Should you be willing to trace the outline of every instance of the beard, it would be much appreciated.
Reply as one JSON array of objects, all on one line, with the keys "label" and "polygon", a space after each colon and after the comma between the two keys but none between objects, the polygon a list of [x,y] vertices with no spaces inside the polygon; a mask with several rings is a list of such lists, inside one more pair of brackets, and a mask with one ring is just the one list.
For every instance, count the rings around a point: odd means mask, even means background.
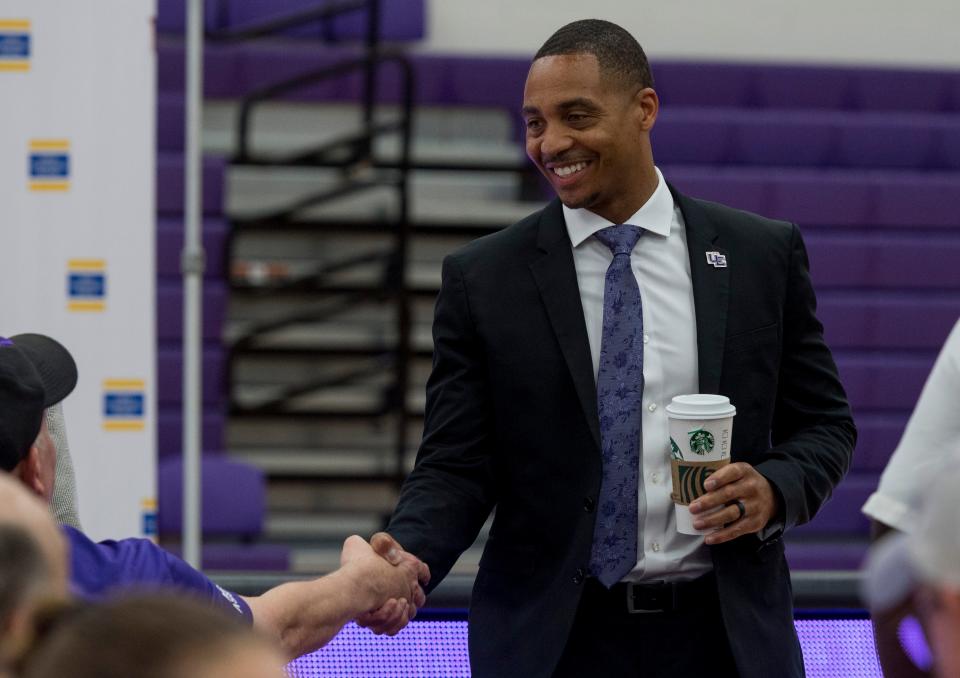
[{"label": "beard", "polygon": [[588,209],[597,203],[600,197],[600,193],[593,193],[576,200],[570,199],[566,199],[558,194],[558,196],[564,206],[570,209]]}]

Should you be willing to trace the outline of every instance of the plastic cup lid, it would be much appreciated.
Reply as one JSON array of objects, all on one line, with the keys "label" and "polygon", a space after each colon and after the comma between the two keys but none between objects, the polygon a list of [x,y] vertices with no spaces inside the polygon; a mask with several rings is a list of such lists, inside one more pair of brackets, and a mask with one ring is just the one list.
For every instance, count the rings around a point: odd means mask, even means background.
[{"label": "plastic cup lid", "polygon": [[728,397],[714,394],[691,394],[675,396],[666,408],[668,415],[676,418],[695,419],[708,419],[732,416],[736,415],[736,409],[730,402]]}]

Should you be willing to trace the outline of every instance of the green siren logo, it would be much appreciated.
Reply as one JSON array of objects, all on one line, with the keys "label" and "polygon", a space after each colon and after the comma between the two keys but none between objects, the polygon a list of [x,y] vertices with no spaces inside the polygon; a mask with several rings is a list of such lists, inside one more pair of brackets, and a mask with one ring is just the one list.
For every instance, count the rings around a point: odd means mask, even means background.
[{"label": "green siren logo", "polygon": [[683,457],[680,449],[672,437],[670,438],[671,456],[672,458],[679,461],[682,461]]},{"label": "green siren logo", "polygon": [[690,439],[690,448],[696,455],[705,455],[713,450],[715,445],[715,440],[713,435],[708,431],[702,428],[688,432]]}]

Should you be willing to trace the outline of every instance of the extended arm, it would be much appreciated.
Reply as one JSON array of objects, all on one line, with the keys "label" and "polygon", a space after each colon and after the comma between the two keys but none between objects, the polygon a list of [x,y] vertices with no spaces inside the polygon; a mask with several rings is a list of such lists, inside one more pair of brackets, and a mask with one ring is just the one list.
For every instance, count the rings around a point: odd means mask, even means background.
[{"label": "extended arm", "polygon": [[491,400],[487,378],[487,357],[482,337],[473,314],[466,276],[454,257],[444,260],[442,283],[436,306],[433,329],[434,351],[433,368],[427,383],[424,434],[414,469],[403,486],[398,504],[387,530],[405,549],[428,564],[433,575],[432,585],[439,583],[462,552],[471,545],[495,503],[493,468]]},{"label": "extended arm", "polygon": [[407,610],[407,601],[419,608],[425,599],[418,581],[429,581],[429,574],[423,564],[411,558],[405,559],[395,566],[383,559],[360,537],[352,536],[345,541],[339,570],[315,580],[282,584],[257,597],[244,598],[252,610],[255,626],[278,640],[283,652],[291,659],[313,651],[327,643],[349,622],[363,613],[381,606],[390,599],[402,599],[403,610]]}]

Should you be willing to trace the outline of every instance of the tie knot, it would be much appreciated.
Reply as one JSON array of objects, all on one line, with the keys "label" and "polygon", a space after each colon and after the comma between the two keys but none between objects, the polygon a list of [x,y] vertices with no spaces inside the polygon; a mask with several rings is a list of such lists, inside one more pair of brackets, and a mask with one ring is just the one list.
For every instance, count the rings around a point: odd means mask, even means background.
[{"label": "tie knot", "polygon": [[596,232],[594,235],[616,255],[625,254],[629,255],[633,249],[643,232],[642,228],[627,224],[621,224],[607,227]]}]

